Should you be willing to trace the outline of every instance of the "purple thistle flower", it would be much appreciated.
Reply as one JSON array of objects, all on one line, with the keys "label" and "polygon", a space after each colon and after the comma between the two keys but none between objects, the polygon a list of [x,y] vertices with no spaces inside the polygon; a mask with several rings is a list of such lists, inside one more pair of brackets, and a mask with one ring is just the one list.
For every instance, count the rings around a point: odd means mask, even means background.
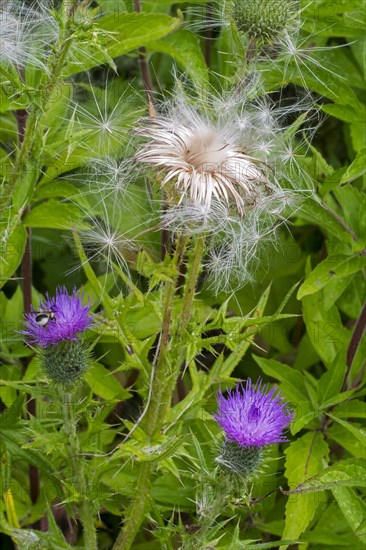
[{"label": "purple thistle flower", "polygon": [[[75,341],[78,339],[77,334],[82,333],[94,323],[94,316],[90,314],[90,304],[84,306],[82,302],[82,297],[79,292],[75,289],[70,297],[65,287],[58,287],[56,290],[56,296],[51,298],[46,293],[46,298],[40,305],[39,311],[33,311],[25,315],[26,319],[25,330],[21,331],[27,338],[28,343],[34,345],[38,345],[45,348],[51,345],[55,346],[64,341]],[[40,314],[42,317],[49,316],[44,324],[39,323]]]},{"label": "purple thistle flower", "polygon": [[280,394],[276,393],[276,386],[268,391],[268,386],[261,387],[261,381],[254,386],[249,378],[245,387],[241,382],[237,385],[235,390],[229,390],[226,398],[219,390],[218,397],[218,412],[214,417],[223,429],[228,440],[238,443],[242,447],[261,447],[287,440],[282,432],[288,427],[291,422],[293,415]]}]

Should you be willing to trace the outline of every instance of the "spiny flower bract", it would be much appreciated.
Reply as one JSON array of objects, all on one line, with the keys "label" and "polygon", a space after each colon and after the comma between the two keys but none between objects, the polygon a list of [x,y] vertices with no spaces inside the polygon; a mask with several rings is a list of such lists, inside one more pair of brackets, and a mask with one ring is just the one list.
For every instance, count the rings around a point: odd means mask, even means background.
[{"label": "spiny flower bract", "polygon": [[[65,287],[58,287],[56,291],[56,297],[51,297],[47,294],[45,300],[39,305],[39,311],[26,314],[26,326],[22,333],[26,336],[28,344],[37,345],[43,348],[53,345],[55,346],[64,341],[74,341],[78,340],[78,334],[83,332],[94,323],[94,316],[90,314],[90,304],[84,305],[80,294],[75,288],[71,296]],[[52,316],[45,326],[41,326],[35,321],[39,312],[51,312]]]},{"label": "spiny flower bract", "polygon": [[253,0],[233,0],[231,3],[233,18],[239,30],[248,34],[251,38],[255,38],[264,41],[271,41],[286,30],[290,31],[298,28],[298,1],[284,0],[256,0],[254,3]]},{"label": "spiny flower bract", "polygon": [[229,390],[226,398],[220,390],[218,394],[218,412],[213,416],[223,429],[228,440],[235,442],[244,447],[262,447],[286,440],[283,431],[290,425],[293,415],[280,394],[276,393],[276,386],[268,391],[268,386],[261,386],[260,382],[254,386],[249,378],[246,385],[239,383],[234,390]]}]

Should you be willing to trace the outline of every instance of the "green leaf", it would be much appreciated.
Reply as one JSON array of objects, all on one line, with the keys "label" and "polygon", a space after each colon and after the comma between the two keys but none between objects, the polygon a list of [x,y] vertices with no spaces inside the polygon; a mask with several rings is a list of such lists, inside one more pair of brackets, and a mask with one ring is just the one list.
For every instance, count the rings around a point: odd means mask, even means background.
[{"label": "green leaf", "polygon": [[43,199],[54,198],[56,197],[67,198],[77,197],[80,193],[80,189],[69,183],[64,181],[52,181],[37,187],[36,191],[33,198],[33,202],[37,202]]},{"label": "green leaf", "polygon": [[318,417],[320,411],[315,409],[313,404],[308,401],[296,401],[296,414],[294,419],[291,424],[290,429],[292,435],[296,435],[300,431],[312,421]]},{"label": "green leaf", "polygon": [[162,52],[171,56],[182,66],[193,81],[200,92],[206,90],[208,83],[208,70],[201,50],[199,38],[186,29],[180,29],[172,34],[157,41],[150,42],[147,47],[148,52]]},{"label": "green leaf", "polygon": [[24,225],[28,227],[35,227],[61,229],[68,229],[81,226],[80,221],[84,215],[82,211],[74,204],[59,202],[55,200],[50,200],[34,207],[29,213],[24,220]]},{"label": "green leaf", "polygon": [[113,374],[108,371],[104,366],[97,362],[93,362],[84,375],[85,380],[93,392],[98,396],[106,400],[114,400],[112,399],[120,400],[129,399],[131,395],[118,381]]},{"label": "green leaf", "polygon": [[[324,363],[328,368],[332,365],[335,358],[348,344],[349,338],[349,332],[343,327],[338,309],[334,305],[326,311],[324,303],[324,289],[314,294],[306,296],[302,299],[302,304],[304,319],[311,342],[313,346]],[[307,272],[311,270],[310,258],[307,267]]]},{"label": "green leaf", "polygon": [[329,103],[331,104],[326,104],[322,106],[322,110],[326,113],[339,119],[346,122],[355,123],[359,122],[360,118],[360,110],[356,104],[356,106],[352,105],[344,105],[337,103]]},{"label": "green leaf", "polygon": [[[344,173],[340,181],[341,185],[347,184],[360,177],[366,173],[366,150],[362,150],[357,153],[356,158],[350,165]],[[365,115],[366,117],[366,112]]]},{"label": "green leaf", "polygon": [[299,300],[308,295],[316,293],[327,285],[331,281],[337,278],[342,278],[354,273],[362,269],[366,266],[366,256],[330,255],[318,265],[315,268],[306,279],[299,289],[297,296]]},{"label": "green leaf", "polygon": [[343,448],[356,458],[365,458],[365,446],[364,442],[361,442],[359,438],[355,437],[351,431],[343,426],[338,422],[330,426],[327,431],[328,438],[336,442],[339,446]]},{"label": "green leaf", "polygon": [[151,446],[146,446],[142,447],[130,442],[122,443],[119,447],[119,449],[113,458],[125,457],[129,458],[133,455],[139,462],[158,462],[164,460],[177,453],[178,449],[183,445],[187,435],[177,435],[171,437],[165,438],[163,442],[157,445]]},{"label": "green leaf", "polygon": [[361,428],[357,427],[349,422],[346,421],[339,418],[331,413],[328,412],[327,415],[335,421],[337,422],[352,433],[356,439],[358,439],[365,447],[365,452],[366,450],[366,431]]},{"label": "green leaf", "polygon": [[[286,456],[285,475],[288,480],[291,489],[295,488],[309,477],[321,471],[326,464],[328,459],[328,446],[324,439],[322,434],[318,432],[313,433],[309,432],[292,443],[285,451]],[[292,495],[291,493],[286,505],[286,515],[285,528],[281,539],[297,539],[307,528],[313,517],[319,503],[319,499],[314,499],[312,495],[300,494],[302,495]]]},{"label": "green leaf", "polygon": [[170,17],[164,14],[144,13],[113,13],[113,14],[105,16],[98,20],[98,28],[110,33],[108,41],[104,48],[99,50],[91,45],[87,48],[79,48],[73,51],[72,60],[67,66],[65,70],[65,76],[70,76],[75,73],[87,70],[108,61],[108,57],[113,58],[120,56],[147,44],[152,41],[159,39],[177,29],[181,23],[180,19]]},{"label": "green leaf", "polygon": [[344,185],[335,189],[334,190],[334,194],[342,209],[344,217],[346,222],[355,234],[360,242],[357,247],[357,250],[361,250],[366,244],[365,236],[366,232],[366,218],[364,215],[366,208],[366,194],[352,185]]},{"label": "green leaf", "polygon": [[341,223],[334,218],[329,211],[316,201],[308,199],[302,206],[299,217],[312,223],[318,225],[326,231],[338,238],[340,240],[347,243],[353,243],[353,239],[349,233],[345,231]]},{"label": "green leaf", "polygon": [[302,401],[306,398],[308,394],[305,383],[305,379],[300,371],[296,371],[287,365],[279,362],[273,359],[268,359],[257,356],[253,356],[254,359],[265,374],[278,380],[282,383],[282,387],[287,399],[295,402]]},{"label": "green leaf", "polygon": [[20,264],[24,253],[27,239],[27,232],[25,226],[16,226],[11,232],[9,236],[4,238],[1,243],[0,266],[0,289],[13,274]]},{"label": "green leaf", "polygon": [[21,407],[24,399],[24,395],[20,395],[14,402],[9,409],[0,415],[0,453],[2,454],[6,448],[14,459],[24,461],[35,466],[45,473],[51,473],[53,469],[50,462],[41,454],[30,449],[24,448],[28,440],[28,436],[26,435],[25,422],[21,420]]},{"label": "green leaf", "polygon": [[[365,504],[352,488],[346,487],[337,487],[332,489],[332,492],[337,501],[340,508],[349,524],[354,532],[358,529],[365,517]],[[359,537],[366,545],[366,535],[364,534]]]},{"label": "green leaf", "polygon": [[341,311],[345,313],[349,317],[355,319],[357,318],[362,308],[366,291],[366,285],[363,273],[357,272],[352,278],[349,284],[346,288],[342,294],[338,299],[337,304]]},{"label": "green leaf", "polygon": [[[317,474],[310,477],[296,486],[295,488],[285,492],[285,494],[303,494],[316,491],[322,491],[336,487],[351,487],[355,486],[362,487],[366,487],[366,467],[363,459],[346,459],[324,469]],[[301,456],[299,453],[298,458]]]},{"label": "green leaf", "polygon": [[334,363],[324,375],[320,379],[318,383],[318,402],[320,405],[325,403],[331,398],[339,393],[342,387],[344,376],[346,372],[346,354],[344,353],[336,357]]},{"label": "green leaf", "polygon": [[334,413],[337,418],[366,418],[366,406],[364,402],[355,399],[355,400],[348,401],[340,404],[334,409]]}]

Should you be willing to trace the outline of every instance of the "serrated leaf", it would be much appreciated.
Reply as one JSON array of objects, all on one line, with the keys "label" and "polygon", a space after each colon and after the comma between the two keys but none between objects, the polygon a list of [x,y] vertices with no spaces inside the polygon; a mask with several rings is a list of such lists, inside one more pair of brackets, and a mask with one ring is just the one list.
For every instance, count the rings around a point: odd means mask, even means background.
[{"label": "serrated leaf", "polygon": [[98,20],[98,28],[110,33],[107,43],[104,46],[104,50],[97,50],[93,45],[73,51],[72,61],[67,64],[65,71],[64,76],[70,76],[78,72],[87,70],[93,67],[106,62],[111,58],[120,56],[147,44],[152,41],[159,39],[177,29],[181,23],[180,19],[171,17],[165,14],[145,13],[125,13],[114,13],[103,17]]},{"label": "serrated leaf", "polygon": [[141,447],[128,442],[121,444],[119,448],[118,456],[126,457],[135,456],[139,462],[158,462],[166,459],[177,452],[177,451],[183,444],[187,436],[185,435],[180,435],[167,438],[160,444]]},{"label": "serrated leaf", "polygon": [[299,217],[304,219],[312,223],[320,225],[320,227],[335,236],[340,240],[347,243],[352,243],[353,239],[349,233],[345,231],[343,226],[331,215],[329,211],[316,201],[312,200],[306,200],[302,206]]},{"label": "serrated leaf", "polygon": [[323,491],[327,489],[332,489],[338,486],[351,487],[355,486],[362,487],[366,487],[366,467],[363,459],[346,459],[336,464],[322,470],[322,471],[301,483],[295,488],[289,491],[286,491],[285,494],[303,494],[316,491]]},{"label": "serrated leaf", "polygon": [[33,199],[34,203],[41,200],[58,197],[65,198],[69,198],[76,197],[80,193],[80,189],[73,185],[67,182],[63,181],[52,181],[45,184],[37,187]]},{"label": "serrated leaf", "polygon": [[[340,181],[340,184],[347,184],[351,182],[366,173],[366,150],[362,150],[358,152],[356,157],[344,173]],[[366,112],[365,115],[366,117]]]},{"label": "serrated leaf", "polygon": [[329,439],[335,441],[340,447],[344,449],[352,455],[357,458],[365,458],[365,444],[355,437],[352,432],[340,424],[336,422],[328,428],[327,433]]},{"label": "serrated leaf", "polygon": [[353,434],[353,436],[359,440],[361,444],[365,445],[365,452],[366,450],[366,431],[359,427],[357,427],[352,424],[351,423],[341,419],[331,413],[328,412],[327,415],[335,421],[337,422]]},{"label": "serrated leaf", "polygon": [[356,235],[357,239],[361,243],[358,247],[359,251],[365,244],[366,218],[364,215],[366,208],[366,194],[360,191],[357,187],[347,184],[334,189],[334,194],[343,211],[343,214],[346,222]]},{"label": "serrated leaf", "polygon": [[[325,308],[323,294],[323,289],[315,294],[304,296],[302,300],[302,306],[305,323],[307,327],[307,332],[314,348],[327,367],[331,366],[336,356],[348,345],[349,339],[349,334],[342,324],[339,312],[336,306],[333,306],[327,310]],[[307,267],[307,273],[310,273],[311,266],[309,260]]]},{"label": "serrated leaf", "polygon": [[[324,439],[322,434],[318,432],[313,433],[309,432],[292,443],[285,451],[286,456],[285,475],[288,480],[290,488],[293,489],[303,482],[309,477],[321,471],[328,460],[328,446]],[[286,515],[285,528],[281,539],[297,539],[307,528],[315,513],[317,506],[320,501],[313,498],[313,495],[305,495],[307,494],[295,495],[290,494],[286,507]]]},{"label": "serrated leaf", "polygon": [[318,383],[318,402],[320,405],[327,402],[331,398],[336,395],[341,391],[344,376],[346,372],[346,354],[344,353],[336,357],[333,365],[329,369],[320,379]]},{"label": "serrated leaf", "polygon": [[354,399],[356,400],[347,401],[338,405],[333,412],[337,418],[366,418],[366,405],[364,402]]}]

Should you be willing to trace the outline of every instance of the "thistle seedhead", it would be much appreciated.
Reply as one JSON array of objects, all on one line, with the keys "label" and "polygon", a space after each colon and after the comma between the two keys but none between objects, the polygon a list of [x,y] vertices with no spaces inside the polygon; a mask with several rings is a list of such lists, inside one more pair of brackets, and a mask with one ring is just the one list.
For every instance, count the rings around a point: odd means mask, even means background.
[{"label": "thistle seedhead", "polygon": [[276,39],[279,35],[285,31],[289,32],[296,28],[296,23],[298,19],[298,9],[299,5],[298,1],[284,0],[235,0],[232,4],[232,16],[239,30],[247,34],[251,38],[260,40],[262,42],[270,42]]}]

